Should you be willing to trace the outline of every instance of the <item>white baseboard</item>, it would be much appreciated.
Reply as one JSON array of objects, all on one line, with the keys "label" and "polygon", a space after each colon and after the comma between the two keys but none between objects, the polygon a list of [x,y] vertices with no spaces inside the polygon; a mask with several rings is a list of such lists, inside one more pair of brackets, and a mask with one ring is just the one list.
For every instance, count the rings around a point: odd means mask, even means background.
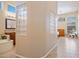
[{"label": "white baseboard", "polygon": [[42,57],[40,58],[44,58],[47,57],[50,52],[54,50],[57,46],[57,42],[46,54]]},{"label": "white baseboard", "polygon": [[16,54],[16,57],[23,58],[27,58],[23,56],[21,56],[23,55]]}]

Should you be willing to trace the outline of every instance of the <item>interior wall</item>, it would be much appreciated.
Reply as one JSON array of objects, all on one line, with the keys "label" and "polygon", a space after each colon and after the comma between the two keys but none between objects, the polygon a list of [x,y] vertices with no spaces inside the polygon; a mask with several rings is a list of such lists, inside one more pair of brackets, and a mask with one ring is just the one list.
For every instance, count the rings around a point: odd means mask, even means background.
[{"label": "interior wall", "polygon": [[[17,34],[16,33],[17,36],[16,37],[16,53],[25,57],[41,57],[45,55],[50,49],[51,48],[52,48],[55,43],[56,36],[54,35],[49,34],[46,30],[46,20],[50,20],[48,19],[47,18],[49,13],[54,13],[52,14],[56,15],[56,2],[27,2],[26,4],[28,16],[27,14],[27,21],[28,19],[27,23],[28,23],[27,29],[28,33],[27,31],[27,36],[21,36],[17,35],[18,34],[16,31]],[[51,40],[50,38],[51,36]]]},{"label": "interior wall", "polygon": [[[49,28],[49,27],[51,27],[51,26],[49,26],[50,23],[48,24],[46,23],[46,27],[48,28],[46,29],[46,34],[48,35],[46,36],[46,48],[48,52],[51,48],[54,47],[54,45],[56,45],[58,40],[57,40],[57,32],[56,32],[56,18],[57,18],[57,2],[52,2],[50,1],[50,2],[48,2],[48,4],[47,4],[47,15],[46,15],[48,18],[45,20],[49,22],[50,19],[49,17],[52,17],[52,19],[54,23],[52,27],[53,27],[53,34]],[[52,15],[49,15],[52,14]],[[47,26],[48,26],[48,27]],[[54,27],[53,27],[54,26]]]},{"label": "interior wall", "polygon": [[[13,19],[16,20],[16,13],[11,13],[7,11],[8,10],[8,4],[9,4],[13,6],[16,8],[16,2],[13,1],[7,1],[2,3],[4,3],[4,9],[3,9],[3,13],[4,13],[5,17],[4,17],[4,20],[5,18]],[[4,30],[5,32],[15,32],[15,29],[6,29],[4,28]],[[4,21],[4,24],[5,24],[5,21]],[[5,27],[5,26],[4,26]]]},{"label": "interior wall", "polygon": [[[6,33],[5,32],[6,30],[9,31],[16,31],[14,30],[10,30],[5,29],[5,18],[7,18],[7,14],[8,14],[7,10],[8,4],[12,4],[12,5],[16,6],[16,3],[15,2],[7,1],[6,2],[2,2],[3,6],[2,4],[2,10],[0,12],[0,34]],[[16,16],[17,15],[9,14],[10,15]]]},{"label": "interior wall", "polygon": [[79,8],[78,10],[78,39],[79,37]]},{"label": "interior wall", "polygon": [[0,34],[3,34],[4,32],[4,22],[3,18],[4,20],[2,9],[0,12]]}]

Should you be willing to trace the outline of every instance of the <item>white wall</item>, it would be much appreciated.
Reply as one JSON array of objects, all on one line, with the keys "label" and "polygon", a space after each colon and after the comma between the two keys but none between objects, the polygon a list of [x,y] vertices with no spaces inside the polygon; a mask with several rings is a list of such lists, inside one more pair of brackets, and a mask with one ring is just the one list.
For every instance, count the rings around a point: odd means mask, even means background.
[{"label": "white wall", "polygon": [[78,10],[78,39],[79,37],[79,8]]},{"label": "white wall", "polygon": [[16,3],[15,2],[7,1],[5,2],[1,2],[3,3],[2,7],[3,6],[1,11],[0,12],[0,34],[6,33],[4,32],[7,30],[8,32],[12,31],[16,31],[14,30],[8,30],[6,29],[5,28],[5,18],[7,18],[7,14],[9,14],[11,16],[12,15],[13,16],[17,16],[12,14],[7,13],[8,4],[12,4],[12,5],[16,6]]},{"label": "white wall", "polygon": [[4,18],[4,32],[15,32],[15,29],[5,29],[5,18],[13,19],[16,20],[16,13],[12,13],[8,12],[8,6],[9,4],[15,7],[16,9],[16,2],[11,1],[10,1],[3,2],[4,6],[3,4],[4,9],[3,7],[3,12],[4,16],[3,14]]},{"label": "white wall", "polygon": [[25,57],[41,57],[45,55],[48,51],[49,49],[50,51],[50,47],[51,48],[55,45],[56,41],[56,35],[53,34],[53,35],[47,32],[46,27],[46,21],[50,19],[45,19],[49,16],[48,15],[50,12],[54,14],[55,17],[56,13],[56,2],[27,2],[26,5],[28,13],[27,20],[28,20],[28,24],[27,31],[28,31],[27,36],[21,36],[17,35],[18,33],[17,31],[16,34],[17,32],[16,36],[17,34],[16,39],[16,53]]},{"label": "white wall", "polygon": [[[48,27],[46,30],[46,35],[47,33],[46,40],[47,43],[46,46],[47,51],[51,49],[57,42],[58,40],[57,39],[56,26],[56,22],[57,10],[57,2],[48,2],[47,7],[47,15],[46,15],[48,18],[47,19],[48,23],[50,19],[52,19],[54,23],[53,26],[52,25],[53,29],[53,34],[50,30],[49,27],[50,27],[52,26],[49,26],[49,24],[46,24],[46,28],[48,25]],[[50,18],[48,17],[52,17],[53,18]],[[51,15],[50,16],[50,14],[51,14]]]},{"label": "white wall", "polygon": [[3,34],[4,32],[4,18],[3,13],[4,12],[0,11],[0,34]]}]

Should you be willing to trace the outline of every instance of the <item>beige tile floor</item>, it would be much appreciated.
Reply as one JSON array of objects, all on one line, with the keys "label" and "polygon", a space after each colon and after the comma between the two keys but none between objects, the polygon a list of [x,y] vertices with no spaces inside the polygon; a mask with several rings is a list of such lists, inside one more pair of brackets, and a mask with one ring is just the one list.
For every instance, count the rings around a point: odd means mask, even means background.
[{"label": "beige tile floor", "polygon": [[57,58],[57,47],[52,51],[50,52],[46,58]]},{"label": "beige tile floor", "polygon": [[16,58],[15,53],[15,49],[14,48],[4,53],[0,54],[0,58]]},{"label": "beige tile floor", "polygon": [[[50,52],[46,58],[79,58],[79,40],[77,39],[65,38],[61,38],[60,37],[59,42],[56,48]],[[4,54],[0,54],[0,58],[17,58],[19,57],[15,56],[15,52],[16,54],[15,49],[13,49],[8,52]]]},{"label": "beige tile floor", "polygon": [[53,51],[48,54],[47,58],[79,58],[79,40],[77,39],[66,38],[62,38],[62,40],[61,38],[57,46]]}]

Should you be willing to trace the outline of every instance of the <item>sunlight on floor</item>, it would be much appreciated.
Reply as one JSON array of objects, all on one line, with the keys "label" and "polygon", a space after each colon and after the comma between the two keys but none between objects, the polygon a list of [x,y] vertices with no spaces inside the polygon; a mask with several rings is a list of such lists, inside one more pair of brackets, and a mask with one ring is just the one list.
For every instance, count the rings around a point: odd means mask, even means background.
[{"label": "sunlight on floor", "polygon": [[76,50],[76,42],[74,40],[70,39],[71,40],[67,39],[65,41],[66,49],[69,49]]},{"label": "sunlight on floor", "polygon": [[[56,58],[78,58],[79,56],[79,51],[78,53],[79,49],[79,40],[77,39],[66,38],[62,38],[62,40],[60,37],[60,40],[58,44],[57,48],[56,48],[51,52],[52,54],[53,55],[49,54],[48,56],[49,58],[53,58],[55,54]],[[54,53],[53,54],[53,52],[54,52]]]}]

